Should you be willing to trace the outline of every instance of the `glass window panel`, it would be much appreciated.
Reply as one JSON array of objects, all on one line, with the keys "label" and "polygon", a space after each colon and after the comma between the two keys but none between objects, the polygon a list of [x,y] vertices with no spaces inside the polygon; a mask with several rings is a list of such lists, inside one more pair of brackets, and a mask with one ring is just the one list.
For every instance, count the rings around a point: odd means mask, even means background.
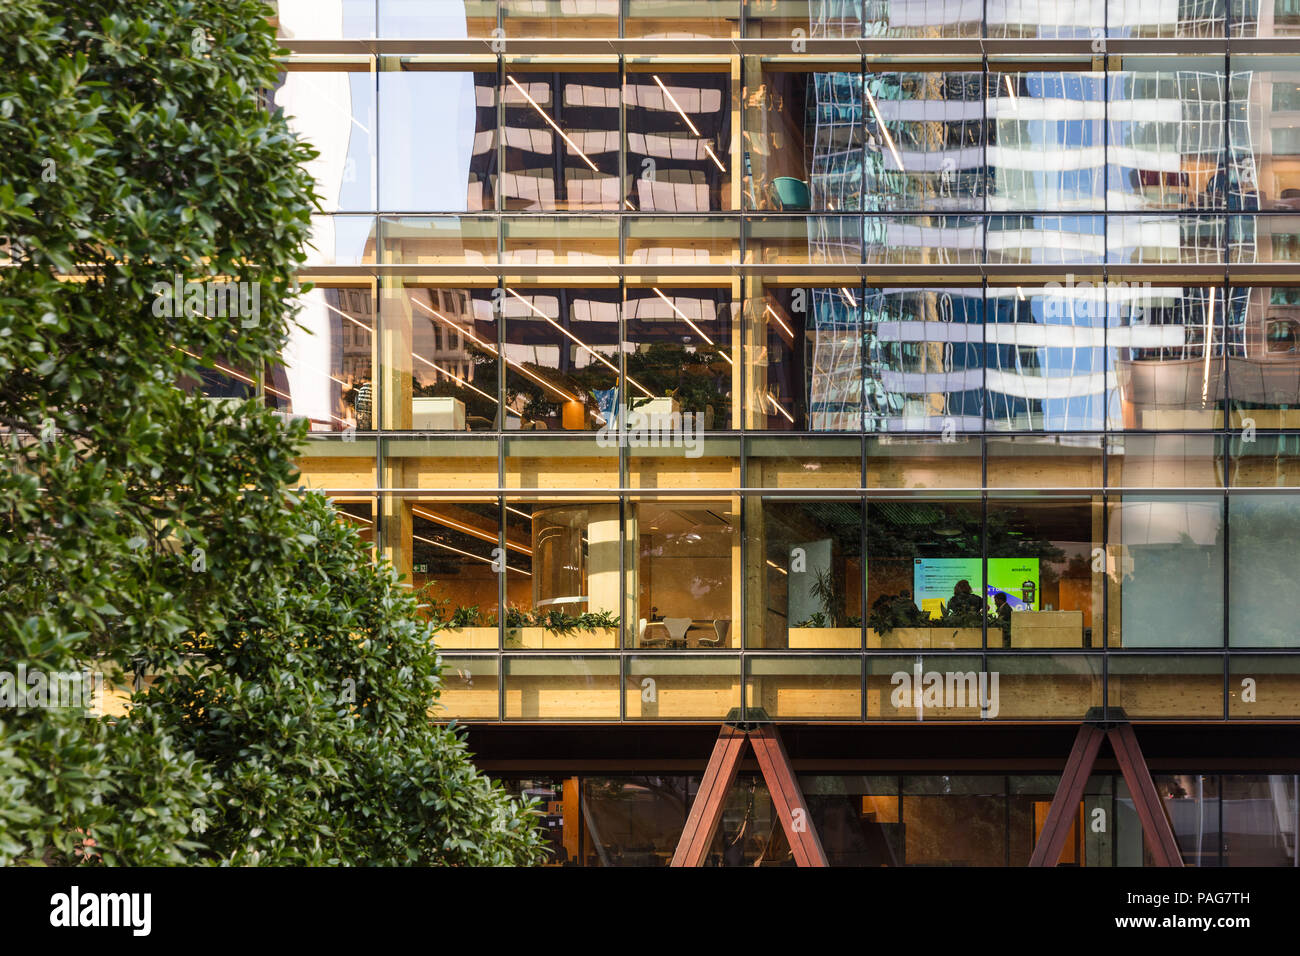
[{"label": "glass window panel", "polygon": [[1278,600],[1294,588],[1294,569],[1300,565],[1300,499],[1293,495],[1252,495],[1233,495],[1228,501],[1230,534],[1228,563],[1229,627],[1230,645],[1236,647],[1300,647],[1300,630],[1288,601]]},{"label": "glass window panel", "polygon": [[982,507],[978,500],[944,500],[904,497],[867,502],[867,647],[872,648],[977,648],[982,647],[986,596],[982,543]]},{"label": "glass window panel", "polygon": [[600,410],[616,397],[619,382],[618,351],[620,295],[617,289],[507,289],[500,301],[505,330],[507,427],[550,430],[598,430],[609,418]]},{"label": "glass window panel", "polygon": [[[614,205],[644,212],[686,213],[733,209],[738,205],[731,195],[731,74],[722,72],[628,72],[623,89],[626,131],[627,188],[621,200]],[[678,14],[705,8],[705,2],[676,3]],[[627,36],[634,36],[635,21],[627,21]]]},{"label": "glass window panel", "polygon": [[1217,647],[1223,645],[1224,581],[1223,548],[1223,498],[1191,496],[1169,497],[1126,495],[1121,502],[1112,499],[1108,531],[1111,593],[1107,612],[1111,647]]},{"label": "glass window panel", "polygon": [[739,262],[740,226],[733,218],[711,218],[664,216],[647,217],[626,215],[621,218],[625,238],[624,261],[630,265],[704,265],[733,264]]},{"label": "glass window panel", "polygon": [[885,0],[865,0],[864,8],[865,32],[868,37],[929,38],[938,37],[978,37],[981,32],[982,9],[980,4],[964,2],[960,0],[917,0],[902,5]]},{"label": "glass window panel", "polygon": [[1146,655],[1111,655],[1108,660],[1108,716],[1116,717],[1115,709],[1119,708],[1128,719],[1195,718],[1220,720],[1223,715],[1223,659],[1221,655],[1182,655],[1174,657]]},{"label": "glass window panel", "polygon": [[747,641],[750,647],[859,649],[862,645],[862,594],[863,578],[861,501],[840,499],[788,500],[764,498],[747,500],[757,521],[748,526],[749,546],[755,573],[748,576],[751,590],[758,586],[760,594],[750,594],[750,633]]},{"label": "glass window panel", "polygon": [[1300,425],[1300,290],[1284,287],[1231,288],[1228,299],[1227,322],[1227,372],[1232,427],[1257,429],[1294,428]]},{"label": "glass window panel", "polygon": [[307,257],[304,263],[306,267],[336,265],[349,266],[371,264],[376,261],[376,221],[374,216],[312,215],[310,223],[310,235],[304,251]]},{"label": "glass window panel", "polygon": [[1292,434],[1245,436],[1239,433],[1231,436],[1230,484],[1235,487],[1300,487],[1300,435]]},{"label": "glass window panel", "polygon": [[463,263],[467,265],[496,264],[498,260],[498,223],[493,217],[453,216],[403,216],[399,217],[379,217],[382,261],[386,264],[436,264]]},{"label": "glass window panel", "polygon": [[534,38],[583,38],[617,37],[619,32],[619,0],[502,0],[501,5],[505,35],[509,37]]},{"label": "glass window panel", "polygon": [[806,801],[810,825],[816,828],[830,866],[899,866],[903,861],[903,826],[899,814],[898,777],[847,775],[819,775],[799,774],[798,783]]},{"label": "glass window panel", "polygon": [[1053,283],[1044,287],[1021,286],[989,289],[986,329],[988,364],[987,381],[989,430],[1032,431],[1101,431],[1105,389],[1105,289],[1089,282]]},{"label": "glass window panel", "polygon": [[704,649],[740,647],[741,594],[738,584],[741,577],[739,521],[740,503],[738,499],[708,500],[666,499],[657,501],[641,500],[627,502],[626,612],[630,627],[629,642],[636,648]]},{"label": "glass window panel", "polygon": [[615,217],[586,216],[558,217],[529,216],[503,218],[503,263],[513,265],[538,265],[567,264],[574,265],[617,264],[619,260],[619,226]]},{"label": "glass window panel", "polygon": [[[411,579],[423,614],[441,627],[434,640],[439,647],[489,649],[498,647],[498,609],[500,508],[497,501],[422,500],[411,502]],[[521,562],[507,551],[506,564]]]},{"label": "glass window panel", "polygon": [[1300,35],[1300,7],[1292,0],[1231,0],[1232,37],[1280,37]]},{"label": "glass window panel", "polygon": [[903,777],[902,814],[905,836],[905,859],[907,865],[980,866],[1006,866],[1009,816],[1004,776],[963,776]]},{"label": "glass window panel", "polygon": [[497,3],[493,0],[378,0],[379,37],[397,39],[450,39],[492,36],[497,24]]},{"label": "glass window panel", "polygon": [[1085,435],[990,435],[985,439],[987,462],[987,488],[1024,488],[1028,489],[1101,487],[1103,482],[1102,436]]},{"label": "glass window panel", "polygon": [[[700,782],[699,776],[582,777],[582,842],[586,866],[605,866],[666,867],[670,863],[683,830]],[[577,857],[575,833],[570,857]]]},{"label": "glass window panel", "polygon": [[987,719],[1022,720],[1058,719],[1082,721],[1093,708],[1100,708],[1103,703],[1101,655],[1035,655],[990,655],[988,659]]},{"label": "glass window panel", "polygon": [[793,436],[750,437],[746,443],[747,469],[746,486],[753,488],[856,488],[860,487],[861,441],[859,437]]},{"label": "glass window panel", "polygon": [[324,5],[317,0],[276,0],[273,4],[276,14],[273,19],[277,37],[288,40],[301,39],[321,40],[326,39],[367,38],[375,36],[375,0],[340,0]]},{"label": "glass window panel", "polygon": [[506,648],[559,649],[615,648],[619,646],[621,589],[619,504],[615,501],[597,503],[506,500]]},{"label": "glass window panel", "polygon": [[[981,216],[913,216],[893,214],[875,214],[866,217],[863,228],[863,240],[866,264],[890,265],[895,264],[940,266],[982,263],[985,258],[987,220]],[[989,246],[989,256],[993,257],[993,247]]]},{"label": "glass window panel", "polygon": [[739,31],[740,0],[624,0],[624,36],[631,38],[643,38],[680,39],[737,36]]},{"label": "glass window panel", "polygon": [[[1218,775],[1181,774],[1177,775],[1153,774],[1153,780],[1157,792],[1164,804],[1164,811],[1171,824],[1184,866],[1218,866],[1220,854]],[[1120,866],[1154,866],[1155,862],[1144,836],[1133,798],[1125,780],[1117,776],[1114,820],[1116,863]]]},{"label": "glass window panel", "polygon": [[1107,0],[1106,13],[1109,37],[1183,38],[1220,37],[1224,36],[1226,0],[1192,0],[1174,5],[1156,5],[1126,3],[1122,0]]},{"label": "glass window panel", "polygon": [[542,866],[564,866],[579,865],[579,831],[584,825],[580,818],[579,799],[579,779],[575,777],[535,777],[531,778],[507,778],[496,781],[511,795],[520,799],[531,799],[536,801],[537,822],[547,854]]},{"label": "glass window panel", "polygon": [[983,426],[985,371],[980,358],[985,334],[985,305],[983,291],[977,288],[872,288],[865,289],[863,306],[864,374],[864,422],[867,432],[914,431],[959,432],[980,430]]},{"label": "glass window panel", "polygon": [[746,262],[763,265],[812,264],[822,265],[840,263],[856,265],[862,260],[861,219],[857,216],[762,216],[746,217],[745,224]]},{"label": "glass window panel", "polygon": [[315,435],[303,445],[295,464],[299,471],[298,483],[309,489],[336,489],[340,488],[371,489],[377,487],[376,462],[377,442],[372,438],[356,438],[347,442],[340,433]]},{"label": "glass window panel", "polygon": [[1107,437],[1106,453],[1107,485],[1111,488],[1175,488],[1222,487],[1224,482],[1223,437],[1214,435],[1130,435]]},{"label": "glass window panel", "polygon": [[[988,498],[985,535],[989,599],[984,610],[998,619],[990,624],[989,645],[1014,648],[1066,648],[1101,647],[1105,578],[1099,557],[1103,542],[1104,514],[1101,498],[1042,498],[1028,499]],[[1006,600],[998,602],[999,591]]]},{"label": "glass window panel", "polygon": [[986,8],[987,35],[991,37],[1026,38],[1053,38],[1068,39],[1102,35],[1105,25],[1105,7],[1102,0],[1023,0],[1019,3],[991,3]]},{"label": "glass window panel", "polygon": [[480,211],[493,209],[496,166],[496,72],[432,70],[424,64],[402,61],[400,70],[381,70],[378,74],[379,105],[384,120],[380,132],[380,208],[394,211]]},{"label": "glass window panel", "polygon": [[621,207],[619,183],[619,78],[616,70],[599,72],[545,72],[508,68],[502,89],[504,157],[500,188],[504,210],[615,210]]},{"label": "glass window panel", "polygon": [[1297,820],[1300,815],[1297,798],[1300,788],[1296,774],[1249,775],[1225,774],[1220,777],[1221,798],[1223,866],[1300,866],[1297,838]]},{"label": "glass window panel", "polygon": [[1170,57],[1167,67],[1161,58],[1136,61],[1142,64],[1160,65],[1161,69],[1131,69],[1108,73],[1107,185],[1109,209],[1217,209],[1226,206],[1228,176],[1225,163],[1224,75],[1220,58]]},{"label": "glass window panel", "polygon": [[265,385],[268,402],[288,419],[307,419],[311,432],[329,432],[350,429],[368,431],[375,429],[377,405],[374,384],[375,293],[368,283],[361,287],[333,287],[315,286],[298,297],[300,306],[281,354],[281,364],[271,369]]},{"label": "glass window panel", "polygon": [[[499,486],[498,469],[498,444],[495,438],[460,433],[437,437],[385,437],[382,442],[382,454],[386,467],[394,469],[394,476],[387,480],[395,484],[410,476],[412,485],[431,488],[494,489]],[[345,446],[362,445],[358,440]],[[369,454],[374,458],[373,446]]]},{"label": "glass window panel", "polygon": [[987,223],[986,256],[989,264],[1008,265],[1079,265],[1098,264],[1105,261],[1107,228],[1105,217],[1100,215],[1043,215],[1010,214],[990,216]]},{"label": "glass window panel", "polygon": [[740,486],[741,476],[739,464],[740,438],[715,435],[684,434],[681,443],[653,444],[653,434],[629,430],[626,454],[628,488],[665,489],[734,488]]},{"label": "glass window panel", "polygon": [[381,304],[383,333],[389,344],[383,351],[390,364],[383,370],[392,401],[386,406],[385,428],[425,431],[467,431],[499,429],[503,419],[498,394],[498,352],[494,289],[447,288],[416,284],[414,280],[391,277]]},{"label": "glass window panel", "polygon": [[[1100,210],[1104,204],[1104,74],[1059,71],[1055,72],[991,73],[988,78],[988,146],[987,151],[989,210]],[[1104,235],[1099,228],[1093,234],[1088,218],[1058,217],[1042,223],[1058,234],[1040,238],[1047,261],[1079,261],[1079,254],[1063,255],[1052,250],[1080,248],[1084,237]],[[1023,229],[1031,224],[1017,225],[1014,219],[1003,222],[1002,228]],[[990,250],[1008,242],[990,235]]]},{"label": "glass window panel", "polygon": [[[856,38],[862,35],[862,10],[860,0],[785,0],[779,3],[773,3],[766,0],[744,0],[745,31],[748,38],[788,38],[801,35],[819,38]],[[801,29],[802,34],[794,33]]]},{"label": "glass window panel", "polygon": [[861,425],[862,385],[861,286],[826,288],[763,286],[760,279],[751,279],[748,303],[749,332],[745,349],[749,395],[746,422],[749,428],[786,431],[858,431]]},{"label": "glass window panel", "polygon": [[1230,207],[1235,209],[1294,210],[1300,206],[1300,58],[1236,55],[1231,58],[1229,141],[1236,176],[1230,195]]},{"label": "glass window panel", "polygon": [[784,63],[760,63],[758,58],[748,57],[743,60],[747,81],[742,93],[746,151],[745,196],[746,208],[783,211],[810,210],[841,211],[862,209],[863,187],[863,119],[862,80],[857,59],[849,64],[850,71],[801,72],[782,68]]},{"label": "glass window panel", "polygon": [[504,460],[505,482],[507,487],[548,490],[589,488],[593,489],[618,488],[619,454],[615,443],[602,440],[604,436],[578,435],[510,436],[505,438]]},{"label": "glass window panel", "polygon": [[1218,264],[1223,262],[1228,238],[1225,232],[1229,220],[1226,216],[1211,214],[1171,215],[1151,214],[1147,215],[1119,214],[1108,217],[1106,239],[1106,262],[1110,264]]},{"label": "glass window panel", "polygon": [[502,657],[505,683],[505,718],[519,720],[616,720],[619,716],[620,665],[617,657],[546,656]]},{"label": "glass window panel", "polygon": [[1224,290],[1220,287],[1183,287],[1121,282],[1109,284],[1106,292],[1109,312],[1107,333],[1108,364],[1107,426],[1112,429],[1138,429],[1147,430],[1217,428],[1223,424],[1224,376],[1223,342]]},{"label": "glass window panel", "polygon": [[766,717],[778,720],[805,718],[857,720],[861,718],[862,694],[861,658],[857,656],[817,657],[805,655],[782,657],[766,657],[750,655],[746,657],[746,717],[751,720]]},{"label": "glass window panel", "polygon": [[376,515],[375,498],[341,500],[332,496],[330,502],[336,509],[340,521],[356,530],[361,540],[373,548],[376,543]]},{"label": "glass window panel", "polygon": [[891,435],[866,437],[867,488],[902,489],[953,488],[972,489],[982,486],[982,445],[978,438],[951,434],[945,437],[920,437]]},{"label": "glass window panel", "polygon": [[[318,151],[318,155],[304,165],[313,178],[323,211],[372,211],[376,209],[375,172],[376,85],[374,75],[367,71],[358,72],[291,71],[281,74],[281,81],[271,95],[274,106],[283,110],[290,128]],[[322,237],[324,250],[331,244]]]},{"label": "glass window panel", "polygon": [[[1264,655],[1230,654],[1229,659],[1228,694],[1230,719],[1276,719],[1293,720],[1300,711],[1300,659],[1293,655],[1275,654]],[[1293,647],[1296,642],[1294,635],[1287,643]]]},{"label": "glass window panel", "polygon": [[739,336],[739,303],[734,300],[730,289],[654,287],[647,289],[627,289],[624,301],[625,398],[630,411],[626,419],[630,441],[640,433],[665,445],[683,443],[689,438],[699,438],[699,432],[732,428],[732,395],[739,378],[736,342]]},{"label": "glass window panel", "polygon": [[963,210],[984,209],[986,186],[986,136],[984,76],[976,72],[869,73],[864,91],[866,154],[866,208],[877,210]]},{"label": "glass window panel", "polygon": [[1300,216],[1272,214],[1230,217],[1229,261],[1233,263],[1275,263],[1291,265],[1300,262]]},{"label": "glass window panel", "polygon": [[437,720],[499,720],[499,663],[496,657],[477,657],[443,656],[442,682],[438,697],[431,714]]},{"label": "glass window panel", "polygon": [[734,656],[696,655],[683,656],[657,654],[627,657],[626,712],[628,720],[718,719],[725,718],[740,705],[740,659]]}]

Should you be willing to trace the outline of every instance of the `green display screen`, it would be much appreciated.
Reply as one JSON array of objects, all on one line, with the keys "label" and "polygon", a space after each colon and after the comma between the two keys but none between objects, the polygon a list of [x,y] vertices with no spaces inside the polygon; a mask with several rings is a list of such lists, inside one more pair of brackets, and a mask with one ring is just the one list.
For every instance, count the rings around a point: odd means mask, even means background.
[{"label": "green display screen", "polygon": [[[983,561],[979,558],[915,558],[914,563],[914,600],[917,606],[934,618],[938,618],[950,600],[959,581],[966,580],[971,586],[972,593],[979,595],[983,572]],[[1004,593],[1013,610],[1039,610],[1041,595],[1039,560],[1035,558],[989,558],[987,562],[988,580],[984,584],[984,597],[989,610],[994,609],[994,595]]]}]

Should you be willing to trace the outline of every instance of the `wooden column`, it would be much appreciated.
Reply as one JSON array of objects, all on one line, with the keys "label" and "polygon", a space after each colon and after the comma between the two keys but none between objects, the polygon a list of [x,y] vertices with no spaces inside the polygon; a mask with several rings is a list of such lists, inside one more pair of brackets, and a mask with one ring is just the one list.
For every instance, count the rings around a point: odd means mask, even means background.
[{"label": "wooden column", "polygon": [[744,731],[729,725],[723,725],[688,816],[686,824],[670,865],[674,867],[701,867],[720,822],[727,794],[735,781],[746,738]]}]

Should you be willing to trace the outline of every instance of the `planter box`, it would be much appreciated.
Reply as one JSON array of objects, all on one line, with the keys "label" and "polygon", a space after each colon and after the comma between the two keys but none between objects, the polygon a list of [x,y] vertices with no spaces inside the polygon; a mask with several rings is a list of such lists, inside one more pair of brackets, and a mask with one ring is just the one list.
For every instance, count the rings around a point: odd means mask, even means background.
[{"label": "planter box", "polygon": [[598,648],[616,649],[619,645],[619,631],[615,628],[599,628],[591,630],[577,630],[565,633],[560,633],[540,627],[526,627],[522,628],[506,628],[505,648],[546,649],[575,649]]},{"label": "planter box", "polygon": [[787,646],[791,648],[832,648],[857,649],[861,647],[862,633],[861,627],[812,628],[812,627],[787,629]]},{"label": "planter box", "polygon": [[1011,647],[1016,648],[1079,648],[1083,646],[1083,611],[1049,611],[1045,612],[1019,611],[1011,614]]},{"label": "planter box", "polygon": [[981,628],[921,627],[893,628],[883,635],[878,634],[874,629],[867,629],[867,648],[964,648],[979,649],[982,645],[982,632]]},{"label": "planter box", "polygon": [[417,430],[451,430],[464,431],[466,412],[464,403],[458,399],[448,396],[436,397],[412,397],[412,429]]},{"label": "planter box", "polygon": [[498,628],[494,626],[486,627],[445,628],[437,632],[434,639],[435,645],[440,648],[452,648],[456,649],[469,648],[479,649],[483,648],[496,649],[498,641]]}]

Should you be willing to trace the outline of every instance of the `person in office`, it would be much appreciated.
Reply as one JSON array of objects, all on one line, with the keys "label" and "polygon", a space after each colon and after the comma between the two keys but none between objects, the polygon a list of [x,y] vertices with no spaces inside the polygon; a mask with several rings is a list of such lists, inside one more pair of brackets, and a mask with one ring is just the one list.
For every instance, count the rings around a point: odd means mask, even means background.
[{"label": "person in office", "polygon": [[948,603],[948,614],[954,614],[966,611],[980,612],[982,605],[981,600],[973,594],[972,588],[968,580],[962,579],[955,583],[953,594]]},{"label": "person in office", "polygon": [[1011,618],[1012,610],[1005,593],[999,591],[994,594],[995,614],[1001,625],[1004,635],[1004,646],[1010,647]]}]

